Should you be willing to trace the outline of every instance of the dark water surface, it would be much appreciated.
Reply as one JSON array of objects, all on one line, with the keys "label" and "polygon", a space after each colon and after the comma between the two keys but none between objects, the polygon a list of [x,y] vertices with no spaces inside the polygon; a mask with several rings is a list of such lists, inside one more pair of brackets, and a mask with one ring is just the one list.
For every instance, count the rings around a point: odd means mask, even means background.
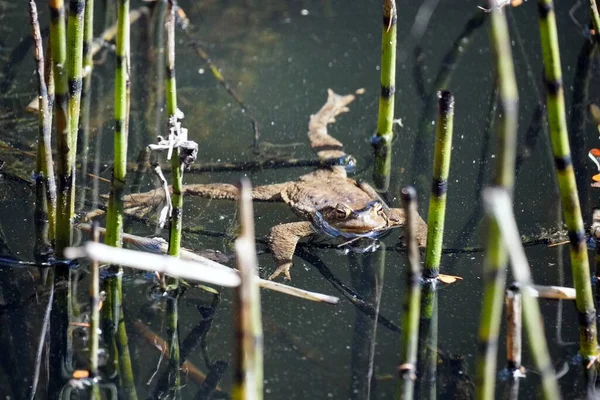
[{"label": "dark water surface", "polygon": [[[289,157],[313,158],[306,137],[308,118],[325,103],[327,87],[343,95],[364,87],[367,93],[350,105],[350,113],[340,116],[330,130],[359,161],[357,178],[371,179],[369,137],[375,130],[379,89],[380,1],[288,0],[216,1],[179,1],[191,21],[193,37],[210,53],[211,59],[249,108],[245,114],[218,83],[181,30],[177,31],[177,78],[179,107],[185,114],[184,124],[200,147],[197,164],[252,160],[253,131],[247,113],[257,120],[262,145],[274,144],[262,153],[277,152]],[[367,399],[367,373],[372,365],[371,399],[393,399],[400,334],[373,322],[344,298],[338,307],[318,304],[262,290],[262,307],[265,329],[265,397],[271,399]],[[447,248],[481,247],[480,191],[488,183],[495,156],[495,140],[485,141],[493,74],[487,22],[471,36],[447,86],[456,97],[453,153],[449,184],[445,242]],[[528,125],[543,98],[542,71],[536,4],[532,0],[508,13],[520,96],[520,149],[526,154],[517,176],[514,207],[522,235],[538,236],[554,229],[559,215],[548,136],[543,127],[533,148],[524,146]],[[23,110],[36,93],[26,3],[0,3],[0,140],[0,156],[6,163],[6,170],[30,180],[35,160],[23,152],[35,152],[37,120]],[[0,271],[0,395],[4,398],[27,398],[48,294],[42,290],[38,268],[4,267]],[[420,214],[426,216],[433,137],[427,132],[419,134],[420,119],[427,99],[422,97],[415,79],[413,49],[419,40],[409,35],[421,1],[399,1],[396,114],[405,124],[397,132],[393,150],[393,174],[389,197],[391,205],[399,206],[399,188],[412,183],[419,187]],[[450,391],[451,381],[473,378],[482,293],[482,252],[444,255],[442,272],[462,276],[465,280],[439,291],[439,348],[442,353],[437,398],[469,398]],[[394,250],[399,240],[397,231],[383,239],[388,250],[365,256],[347,256],[335,249],[311,245],[303,248],[321,259],[340,280],[368,299],[376,298],[371,282],[384,276],[379,313],[400,325],[406,256]],[[164,300],[152,298],[153,278],[127,270],[124,282],[124,302],[133,366],[139,398],[154,397],[155,385],[167,364],[155,347],[143,338],[133,321],[141,321],[165,338]],[[589,121],[576,131],[578,106],[572,104],[578,55],[587,38],[569,15],[570,2],[559,2],[556,8],[572,146],[586,221],[598,200],[588,186],[595,167],[586,159],[589,148],[597,146],[598,132]],[[34,194],[25,182],[5,179],[0,183],[1,256],[33,261],[34,231]],[[145,27],[141,21],[132,26],[132,101],[129,155],[132,160],[156,135],[155,95],[149,91],[156,78],[145,53]],[[443,59],[469,20],[478,13],[476,1],[441,0],[422,38],[424,85],[430,93]],[[573,303],[541,302],[552,359],[557,369],[570,369],[560,381],[565,398],[578,397],[582,388],[576,356],[578,334]],[[102,177],[110,179],[109,162],[112,156],[114,53],[95,56],[101,62],[94,70],[88,160],[100,156]],[[236,214],[233,202],[186,199],[184,225],[219,233],[235,234]],[[550,249],[542,245],[526,249],[536,283],[571,285],[567,247]],[[205,340],[210,359],[233,363],[232,292],[224,289],[213,324]],[[293,286],[343,297],[312,264],[296,256],[291,273]],[[184,339],[201,318],[196,306],[211,304],[212,296],[193,287],[180,300],[180,337]],[[274,224],[297,220],[284,204],[255,204],[256,236],[263,239]],[[184,246],[194,249],[215,249],[231,255],[231,241],[222,235],[184,234]],[[310,168],[270,170],[244,173],[256,185],[295,179]],[[91,178],[80,179],[78,211],[90,211],[97,201]],[[186,174],[185,183],[236,182],[241,173]],[[523,360],[530,373],[521,385],[522,398],[532,398],[538,391],[538,377],[526,353]],[[77,298],[82,314],[88,310],[87,274],[81,270]],[[597,63],[592,63],[588,102],[598,102]],[[261,277],[274,271],[270,254],[259,255]],[[153,235],[155,227],[129,222],[128,230],[141,235]],[[42,365],[38,398],[45,398],[46,371],[60,366]],[[189,358],[204,373],[207,368],[199,347]],[[187,381],[182,397],[191,399],[198,390],[195,383]],[[448,357],[463,357],[462,367],[449,372]],[[231,367],[219,385],[228,393],[232,379]],[[587,21],[586,5],[573,12],[579,22]],[[41,1],[41,28],[47,27],[47,10]],[[142,191],[154,188],[149,175],[143,179]],[[96,34],[105,20],[98,5]],[[99,183],[99,194],[109,193],[107,183]],[[425,144],[419,153],[415,150],[419,135]],[[501,343],[499,361],[505,357]],[[498,395],[504,389],[499,378]]]}]

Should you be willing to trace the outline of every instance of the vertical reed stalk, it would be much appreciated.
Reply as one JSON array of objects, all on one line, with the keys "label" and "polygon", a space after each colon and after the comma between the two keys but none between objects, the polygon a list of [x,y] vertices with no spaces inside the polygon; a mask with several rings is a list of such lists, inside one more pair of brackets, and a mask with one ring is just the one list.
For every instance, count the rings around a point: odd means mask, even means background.
[{"label": "vertical reed stalk", "polygon": [[[127,148],[130,75],[130,37],[129,0],[120,0],[117,5],[116,68],[115,72],[114,101],[115,124],[114,145],[114,162],[107,216],[107,225],[105,243],[115,247],[121,247],[123,226],[122,203],[126,180]],[[109,269],[114,275],[106,279],[107,290],[107,297],[103,309],[103,316],[109,328],[104,330],[111,350],[111,359],[118,368],[124,396],[128,399],[137,399],[125,325],[122,307],[122,268],[114,266]]]},{"label": "vertical reed stalk", "polygon": [[[91,276],[89,289],[90,307],[89,344],[89,371],[92,378],[99,377],[98,368],[99,341],[100,325],[100,294],[99,263],[94,260],[91,265]],[[100,400],[101,398],[98,383],[94,383],[91,392],[91,396],[92,400]],[[99,241],[99,233],[97,224],[92,225],[92,239],[95,243]],[[90,5],[89,1],[88,6]]]},{"label": "vertical reed stalk", "polygon": [[518,399],[519,385],[519,381],[523,376],[520,371],[521,367],[522,339],[522,304],[520,291],[518,285],[513,285],[506,291],[505,298],[506,326],[506,332],[507,336],[506,340],[507,370],[510,375],[507,381],[507,393],[506,398],[509,400],[514,400]]},{"label": "vertical reed stalk", "polygon": [[383,0],[383,18],[382,41],[381,72],[381,93],[380,93],[377,131],[372,141],[375,152],[375,160],[373,177],[375,185],[379,191],[387,191],[389,185],[391,166],[391,143],[393,136],[394,106],[395,94],[396,53],[397,31],[397,9],[395,0]]},{"label": "vertical reed stalk", "polygon": [[62,257],[62,250],[70,245],[72,232],[71,227],[70,201],[74,188],[73,166],[71,152],[69,108],[68,104],[69,86],[66,65],[67,60],[66,41],[66,31],[64,1],[60,0],[50,0],[49,3],[51,20],[50,25],[52,64],[55,92],[55,102],[54,106],[57,137],[57,173],[58,177],[57,192],[56,248],[57,256]]},{"label": "vertical reed stalk", "polygon": [[[79,123],[78,136],[82,147],[80,153],[81,153],[80,160],[81,164],[80,173],[80,178],[84,183],[87,179],[89,144],[89,127],[91,96],[91,91],[93,60],[92,48],[93,36],[93,26],[94,0],[86,0],[86,5],[84,15],[84,27],[82,57],[83,61],[83,82],[81,94],[81,114]],[[77,210],[81,210],[85,206],[86,190],[81,190]]]},{"label": "vertical reed stalk", "polygon": [[428,216],[428,228],[427,246],[424,273],[425,278],[435,279],[439,274],[443,240],[447,193],[452,144],[454,105],[454,98],[449,91],[438,92],[438,116],[437,120],[433,174]]},{"label": "vertical reed stalk", "polygon": [[[534,363],[541,376],[543,398],[547,400],[561,398],[560,391],[557,381],[556,374],[549,355],[543,323],[543,318],[538,303],[529,290],[532,285],[531,272],[521,241],[512,209],[512,200],[509,192],[502,188],[487,188],[483,195],[484,205],[489,216],[494,219],[501,234],[499,238],[506,247],[511,261],[513,274],[521,290],[523,311],[530,349]],[[493,398],[493,390],[491,396],[486,398]]]},{"label": "vertical reed stalk", "polygon": [[425,281],[422,287],[421,301],[420,306],[419,335],[417,365],[417,394],[415,398],[426,399],[437,399],[437,376],[438,354],[438,304],[437,281]]},{"label": "vertical reed stalk", "polygon": [[75,165],[77,149],[77,136],[79,124],[82,85],[83,47],[85,0],[71,0],[69,4],[69,9],[67,33],[67,68],[69,91],[69,99],[68,103],[69,109],[69,141],[70,150],[69,154],[71,158],[73,180],[72,193],[70,199],[69,211],[72,219],[74,217],[75,203]]},{"label": "vertical reed stalk", "polygon": [[34,41],[35,45],[34,50],[34,56],[36,63],[36,71],[38,82],[39,115],[38,148],[36,164],[36,186],[41,192],[37,199],[43,199],[45,195],[46,210],[45,215],[40,217],[48,223],[48,240],[50,245],[54,243],[56,216],[56,186],[54,174],[54,169],[51,144],[51,121],[48,91],[46,82],[45,65],[41,34],[38,19],[37,8],[34,0],[30,0],[29,4],[30,20],[32,28]]},{"label": "vertical reed stalk", "polygon": [[[166,57],[166,105],[169,122],[168,127],[171,133],[175,133],[178,137],[182,134],[178,119],[175,64],[175,14],[178,3],[174,0],[170,0],[166,24],[166,47],[165,51]],[[175,146],[171,155],[172,195],[172,210],[170,227],[169,256],[180,257],[182,223],[183,201],[182,189],[183,165],[181,160],[179,147]],[[167,334],[169,339],[170,367],[169,385],[175,392],[175,396],[180,396],[181,379],[180,374],[180,351],[178,331],[178,304],[177,293],[167,300]],[[174,293],[178,292],[179,283],[177,278],[167,277],[167,285]]]},{"label": "vertical reed stalk", "polygon": [[235,400],[249,399],[258,400],[263,399],[263,332],[262,328],[260,294],[256,279],[258,263],[256,253],[254,231],[252,197],[252,191],[250,183],[247,179],[241,179],[239,206],[241,233],[235,242],[236,260],[236,265],[240,273],[241,283],[237,289],[235,298],[236,322],[236,366],[231,398]]},{"label": "vertical reed stalk", "polygon": [[551,140],[554,156],[560,196],[563,207],[563,213],[570,241],[570,256],[574,285],[576,289],[576,306],[579,314],[580,334],[580,352],[585,359],[594,359],[598,357],[598,347],[596,321],[596,312],[593,299],[589,269],[589,263],[583,223],[575,179],[567,129],[561,67],[555,16],[552,0],[538,0],[539,24],[542,49],[545,69],[546,99]]},{"label": "vertical reed stalk", "polygon": [[[167,112],[169,119],[169,128],[178,135],[180,135],[177,119],[178,119],[175,65],[175,17],[176,1],[170,1],[166,27],[167,32],[166,51],[166,98]],[[183,199],[182,190],[183,165],[181,161],[179,147],[174,147],[171,157],[171,169],[173,190],[172,199],[172,207],[173,205],[170,233],[169,254],[178,258],[180,252],[181,242],[182,218]],[[177,281],[173,279],[172,282],[176,284]]]},{"label": "vertical reed stalk", "polygon": [[124,193],[126,177],[128,131],[128,98],[130,82],[129,67],[130,34],[129,13],[129,0],[120,0],[118,4],[118,15],[116,45],[116,58],[114,110],[115,127],[114,142],[114,157],[113,172],[107,216],[107,225],[105,243],[117,247],[121,247],[122,243],[123,218],[122,211],[122,198]]},{"label": "vertical reed stalk", "polygon": [[507,367],[510,372],[517,370],[521,367],[521,353],[522,343],[521,332],[522,328],[521,297],[519,287],[514,285],[509,289],[507,290],[505,299],[507,340],[506,344],[507,360]]},{"label": "vertical reed stalk", "polygon": [[403,310],[402,321],[403,330],[401,336],[401,362],[398,368],[398,388],[396,396],[397,399],[409,400],[413,399],[416,376],[416,369],[418,342],[421,289],[421,275],[420,256],[416,236],[416,226],[415,221],[417,217],[416,191],[411,187],[405,187],[401,194],[406,216],[406,244],[408,251],[409,269],[406,274],[406,291]]},{"label": "vertical reed stalk", "polygon": [[[493,220],[488,220],[484,262],[484,292],[478,336],[479,340],[476,369],[476,397],[481,399],[486,398],[493,398],[496,380],[496,364],[499,330],[501,321],[503,297],[506,278],[507,255],[502,243],[498,227]],[[491,13],[490,36],[494,52],[494,58],[499,84],[500,112],[503,116],[497,129],[499,155],[495,169],[493,184],[512,194],[513,188],[516,157],[516,145],[518,113],[518,94],[515,77],[508,27],[504,10],[494,6],[490,0],[489,5],[493,10]]]}]

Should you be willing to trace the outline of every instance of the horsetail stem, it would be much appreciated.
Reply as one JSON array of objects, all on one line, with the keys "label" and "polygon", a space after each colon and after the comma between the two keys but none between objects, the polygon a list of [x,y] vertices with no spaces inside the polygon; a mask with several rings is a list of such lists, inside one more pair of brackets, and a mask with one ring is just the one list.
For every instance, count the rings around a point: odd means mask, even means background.
[{"label": "horsetail stem", "polygon": [[29,3],[30,17],[33,33],[33,37],[35,45],[34,56],[36,63],[36,70],[38,82],[39,114],[38,144],[36,166],[36,180],[41,183],[40,189],[44,191],[45,200],[47,205],[46,218],[42,218],[47,221],[48,227],[48,241],[53,244],[55,236],[56,212],[56,187],[51,142],[51,121],[48,91],[46,79],[44,54],[43,53],[42,39],[39,26],[36,2],[32,0]]},{"label": "horsetail stem", "polygon": [[446,207],[446,203],[452,144],[454,108],[454,96],[448,91],[438,92],[438,118],[436,124],[436,134],[432,185],[429,205],[427,246],[424,273],[425,278],[436,278],[439,272],[441,257]]},{"label": "horsetail stem", "polygon": [[593,299],[589,269],[589,264],[584,229],[571,156],[567,129],[558,37],[553,2],[550,0],[538,0],[539,25],[544,65],[546,92],[546,101],[551,141],[557,173],[557,179],[565,223],[567,227],[570,243],[570,256],[574,285],[576,289],[576,306],[579,314],[580,340],[580,352],[586,359],[592,359],[598,357],[598,347],[596,321],[596,312]]},{"label": "horsetail stem", "polygon": [[391,166],[391,143],[393,134],[395,87],[396,54],[397,30],[397,10],[395,0],[383,0],[383,17],[382,40],[381,71],[380,79],[381,87],[378,116],[377,131],[375,137],[372,139],[375,152],[375,160],[373,176],[375,185],[380,191],[387,191],[389,185]]},{"label": "horsetail stem", "polygon": [[[504,290],[506,279],[507,254],[502,243],[500,232],[497,223],[488,217],[484,264],[484,291],[478,337],[478,349],[476,367],[476,398],[493,398],[495,387],[499,328],[501,321]],[[508,28],[504,10],[493,7],[493,1],[490,1],[491,13],[490,33],[499,87],[499,103],[503,117],[500,121],[497,129],[499,156],[495,169],[493,181],[494,186],[503,188],[512,195],[514,180],[518,110],[518,96]]]},{"label": "horsetail stem", "polygon": [[49,0],[50,14],[50,36],[55,92],[55,101],[54,106],[57,137],[57,205],[56,236],[56,253],[61,258],[63,249],[71,245],[71,221],[70,206],[74,188],[73,162],[69,124],[70,124],[68,103],[69,89],[66,67],[67,56],[66,45],[66,31],[64,2],[60,0]]},{"label": "horsetail stem", "polygon": [[404,299],[402,322],[403,330],[401,334],[401,360],[398,369],[398,387],[396,398],[407,400],[413,399],[416,370],[417,354],[419,334],[419,322],[421,291],[421,277],[420,256],[415,234],[416,230],[417,206],[417,198],[415,189],[411,187],[403,188],[401,194],[406,216],[406,245],[408,249],[408,256],[410,269],[406,271],[406,292]]},{"label": "horsetail stem", "polygon": [[[166,65],[166,104],[169,121],[168,127],[172,132],[176,131],[180,134],[178,119],[175,64],[175,14],[178,3],[174,0],[170,0],[166,23],[166,41],[165,45]],[[172,207],[168,254],[175,257],[180,257],[182,222],[183,203],[182,186],[183,169],[181,163],[179,147],[174,147],[171,157],[171,169],[173,193],[172,198]],[[171,372],[169,376],[169,386],[180,395],[181,380],[180,371],[180,350],[178,332],[178,298],[167,299],[167,332],[171,357],[169,363]],[[177,290],[179,282],[178,278],[168,277],[167,283],[170,288]]]}]

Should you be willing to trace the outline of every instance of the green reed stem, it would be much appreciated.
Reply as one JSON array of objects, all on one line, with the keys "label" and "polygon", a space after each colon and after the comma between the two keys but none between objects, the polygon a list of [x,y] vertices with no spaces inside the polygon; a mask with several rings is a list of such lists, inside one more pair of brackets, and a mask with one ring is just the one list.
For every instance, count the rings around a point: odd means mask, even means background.
[{"label": "green reed stem", "polygon": [[454,98],[449,91],[438,92],[438,116],[436,124],[436,133],[433,174],[428,216],[428,232],[424,276],[429,279],[436,278],[439,274],[442,249],[446,207],[446,203],[452,144],[454,105]]},{"label": "green reed stem", "polygon": [[129,71],[130,30],[129,17],[129,0],[120,0],[118,6],[118,12],[116,47],[116,57],[114,111],[115,117],[114,152],[114,163],[107,217],[107,231],[105,243],[116,247],[121,247],[122,243],[121,235],[123,230],[122,199],[124,193],[126,177],[128,130],[128,115],[130,76]]},{"label": "green reed stem", "polygon": [[252,196],[252,189],[248,179],[241,179],[239,206],[241,233],[235,242],[236,260],[236,265],[240,273],[241,283],[235,292],[236,326],[236,367],[231,398],[235,400],[250,399],[259,400],[263,399],[263,336],[260,295],[256,277],[258,264],[255,245]]},{"label": "green reed stem", "polygon": [[[177,132],[177,136],[181,134],[178,118],[176,82],[175,63],[175,14],[178,3],[174,0],[170,0],[166,23],[166,47],[165,51],[166,57],[166,107],[169,120],[168,126],[171,132]],[[183,169],[179,147],[174,147],[171,155],[172,197],[172,211],[168,254],[175,257],[180,257],[182,224],[183,200],[182,190],[183,182]],[[180,351],[178,331],[178,298],[174,297],[167,300],[167,332],[169,343],[170,358],[169,363],[171,372],[169,376],[169,385],[175,392],[175,396],[180,396],[181,379],[180,374]],[[177,278],[167,277],[167,286],[176,293],[180,282]]]},{"label": "green reed stem", "polygon": [[48,91],[45,78],[45,65],[41,34],[40,31],[37,11],[37,7],[34,0],[30,0],[29,4],[30,20],[32,28],[35,45],[34,50],[34,56],[36,63],[36,73],[38,81],[39,115],[38,148],[36,166],[36,184],[44,193],[47,208],[46,215],[42,219],[46,220],[48,225],[48,239],[51,245],[54,242],[56,218],[56,186],[54,174],[54,168],[51,144],[51,119],[49,105]]},{"label": "green reed stem", "polygon": [[570,240],[570,255],[574,285],[576,289],[576,306],[579,314],[580,334],[580,351],[583,357],[587,359],[598,357],[598,347],[596,321],[596,314],[592,293],[587,250],[584,227],[581,212],[570,150],[565,111],[565,107],[557,29],[553,4],[552,0],[538,0],[540,34],[545,70],[545,79],[547,92],[546,99],[551,140],[557,173],[557,177],[561,202],[563,206],[563,213]]},{"label": "green reed stem", "polygon": [[419,334],[417,363],[417,393],[415,398],[424,399],[437,399],[437,384],[438,348],[438,322],[439,318],[438,307],[438,302],[437,281],[433,280],[424,281],[421,291],[419,330]]},{"label": "green reed stem", "polygon": [[417,202],[416,191],[411,187],[405,187],[401,194],[406,216],[406,244],[408,251],[409,269],[406,274],[406,293],[404,299],[402,322],[403,330],[401,336],[401,357],[400,366],[398,370],[399,376],[398,389],[395,398],[409,400],[413,399],[416,376],[416,368],[418,344],[421,289],[421,275],[420,256],[417,241],[415,235],[416,230]]},{"label": "green reed stem", "polygon": [[[77,146],[77,132],[79,124],[81,93],[82,88],[83,60],[83,45],[84,23],[85,0],[71,0],[69,4],[69,9],[67,33],[67,69],[69,88],[69,115],[70,121],[69,125],[70,149],[71,163],[75,165]],[[71,197],[71,206],[74,215],[74,196]]]},{"label": "green reed stem", "polygon": [[[485,207],[489,216],[494,219],[501,233],[500,239],[507,248],[511,262],[513,274],[521,289],[524,320],[531,352],[535,365],[541,376],[543,395],[543,399],[560,399],[561,395],[557,381],[556,374],[549,355],[543,323],[543,319],[537,299],[533,297],[528,289],[532,286],[531,271],[523,248],[512,208],[511,194],[503,188],[489,188],[484,191],[483,198]],[[480,398],[493,398],[495,391],[491,391],[491,397],[477,397]]]},{"label": "green reed stem", "polygon": [[[484,262],[484,291],[478,337],[479,342],[476,366],[476,398],[493,398],[495,387],[499,328],[502,316],[502,308],[506,275],[507,255],[502,243],[498,226],[493,220],[488,220]],[[507,192],[512,194],[514,182],[514,174],[516,159],[516,147],[518,112],[518,94],[514,70],[508,26],[504,10],[493,6],[491,0],[488,5],[493,9],[491,13],[490,36],[498,79],[500,112],[502,116],[497,130],[499,155],[495,169],[493,182],[495,186],[504,188]]]},{"label": "green reed stem", "polygon": [[[93,62],[92,46],[93,36],[93,26],[94,0],[86,0],[86,5],[84,13],[84,27],[82,56],[83,62],[83,84],[81,94],[81,112],[78,130],[78,139],[81,143],[80,158],[80,169],[79,174],[80,178],[84,183],[87,179],[89,144],[89,128],[91,97],[91,89]],[[81,190],[76,208],[78,212],[84,208],[87,192],[86,190]]]},{"label": "green reed stem", "polygon": [[50,24],[52,63],[55,85],[55,102],[54,106],[57,137],[57,174],[58,178],[57,193],[56,245],[57,256],[62,257],[62,251],[71,244],[71,215],[70,211],[71,199],[74,188],[74,167],[71,147],[69,111],[68,103],[69,91],[68,78],[66,68],[67,57],[66,46],[66,31],[64,1],[60,0],[50,0],[49,3],[51,19]]},{"label": "green reed stem", "polygon": [[377,189],[383,191],[388,191],[391,169],[391,143],[393,136],[394,106],[395,96],[396,51],[397,33],[397,10],[395,0],[383,0],[383,19],[382,40],[381,73],[380,77],[381,87],[378,116],[377,131],[375,136],[372,140],[375,152],[375,160],[373,176],[374,182]]},{"label": "green reed stem", "polygon": [[[175,69],[175,14],[176,2],[169,2],[169,9],[166,26],[167,36],[166,47],[166,103],[167,113],[169,117],[169,127],[176,130],[177,108],[176,76]],[[169,246],[169,255],[175,256],[179,256],[181,244],[182,218],[183,204],[182,185],[183,169],[182,167],[179,147],[174,147],[171,159],[171,172],[173,184],[172,206],[173,204]]]},{"label": "green reed stem", "polygon": [[[108,207],[105,243],[115,247],[122,247],[123,220],[122,211],[122,198],[124,193],[126,177],[128,125],[130,86],[130,37],[129,0],[120,0],[117,5],[116,67],[115,71],[114,106],[115,131],[114,138],[114,163]],[[124,396],[129,399],[137,399],[137,396],[128,345],[128,339],[124,321],[122,305],[122,268],[114,266],[109,270],[116,275],[106,279],[107,290],[107,297],[103,311],[103,319],[109,324],[109,329],[105,330],[110,348],[112,359],[118,369]]]}]

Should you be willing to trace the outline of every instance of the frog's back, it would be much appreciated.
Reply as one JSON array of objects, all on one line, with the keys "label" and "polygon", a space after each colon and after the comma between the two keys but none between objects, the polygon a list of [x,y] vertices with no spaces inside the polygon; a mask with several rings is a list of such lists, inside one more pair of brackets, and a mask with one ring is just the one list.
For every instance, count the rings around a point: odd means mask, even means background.
[{"label": "frog's back", "polygon": [[319,170],[303,176],[296,182],[288,188],[287,193],[288,203],[294,211],[305,218],[310,218],[306,214],[311,212],[320,211],[328,207],[334,207],[338,204],[343,204],[355,210],[364,208],[372,199],[361,189],[356,185],[355,181],[339,174],[331,173],[326,170]]}]

